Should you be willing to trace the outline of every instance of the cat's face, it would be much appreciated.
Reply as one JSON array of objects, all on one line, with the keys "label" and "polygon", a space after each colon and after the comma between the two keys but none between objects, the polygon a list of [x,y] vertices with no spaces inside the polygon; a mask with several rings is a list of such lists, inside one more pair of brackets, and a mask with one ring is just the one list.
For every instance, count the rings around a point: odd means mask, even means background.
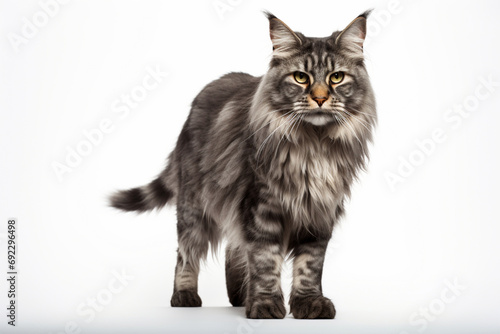
[{"label": "cat's face", "polygon": [[363,132],[362,127],[368,128],[374,121],[375,115],[369,115],[372,111],[366,110],[367,106],[374,110],[374,99],[366,70],[363,61],[363,43],[366,32],[366,15],[361,15],[342,31],[334,32],[331,36],[324,38],[309,38],[297,32],[293,32],[287,25],[269,13],[271,38],[273,43],[273,57],[266,79],[266,90],[269,106],[283,118],[290,120],[299,120],[318,127],[344,127],[351,132]]},{"label": "cat's face", "polygon": [[341,54],[337,52],[328,39],[307,39],[308,44],[305,52],[297,54],[286,61],[274,66],[273,71],[273,83],[276,88],[271,94],[271,104],[274,109],[279,109],[282,114],[293,113],[301,116],[303,120],[317,126],[321,126],[330,123],[340,123],[349,113],[357,114],[361,104],[364,87],[364,77],[359,72],[356,65],[349,64]]}]

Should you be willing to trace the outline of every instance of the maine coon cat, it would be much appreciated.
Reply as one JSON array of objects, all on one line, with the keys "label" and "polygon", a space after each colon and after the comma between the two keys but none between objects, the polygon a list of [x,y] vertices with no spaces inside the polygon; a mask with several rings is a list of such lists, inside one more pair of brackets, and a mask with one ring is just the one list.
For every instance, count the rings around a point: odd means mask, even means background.
[{"label": "maine coon cat", "polygon": [[160,208],[168,203],[176,205],[177,213],[178,252],[173,295],[170,304],[175,307],[193,307],[202,305],[197,289],[200,261],[206,257],[209,247],[216,247],[223,237],[227,239],[226,258],[226,282],[229,299],[233,306],[245,306],[248,318],[284,318],[286,311],[280,281],[280,270],[285,257],[293,258],[293,280],[289,304],[294,318],[334,318],[336,311],[331,301],[322,295],[322,272],[325,253],[334,226],[343,215],[345,199],[350,196],[350,188],[358,173],[364,169],[368,156],[367,147],[372,138],[372,130],[376,123],[375,99],[364,64],[363,45],[366,34],[367,12],[358,17],[344,29],[324,38],[311,38],[294,31],[273,15],[268,13],[273,51],[268,73],[258,78],[244,73],[230,73],[207,85],[193,101],[191,111],[165,168],[155,180],[145,186],[118,192],[111,199],[111,206],[128,211],[144,211]]}]

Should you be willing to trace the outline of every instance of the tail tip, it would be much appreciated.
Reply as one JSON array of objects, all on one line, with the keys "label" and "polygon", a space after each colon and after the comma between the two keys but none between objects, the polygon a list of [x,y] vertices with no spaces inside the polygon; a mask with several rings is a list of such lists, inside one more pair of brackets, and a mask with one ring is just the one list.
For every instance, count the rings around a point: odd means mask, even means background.
[{"label": "tail tip", "polygon": [[110,197],[109,202],[109,206],[125,211],[138,211],[142,212],[147,210],[147,203],[145,203],[145,199],[142,192],[140,188],[134,188],[126,190],[119,191]]}]

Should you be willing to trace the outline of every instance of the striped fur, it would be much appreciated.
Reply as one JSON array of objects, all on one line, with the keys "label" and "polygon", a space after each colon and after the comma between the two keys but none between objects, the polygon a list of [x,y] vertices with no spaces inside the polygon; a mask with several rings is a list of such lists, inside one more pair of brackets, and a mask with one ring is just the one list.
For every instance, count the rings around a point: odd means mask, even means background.
[{"label": "striped fur", "polygon": [[157,178],[147,185],[140,187],[127,190],[121,191],[112,196],[110,200],[113,207],[128,211],[137,211],[142,212],[162,207],[167,204],[169,200],[171,200],[174,194],[170,189],[165,186],[161,178]]},{"label": "striped fur", "polygon": [[[260,78],[241,73],[231,73],[207,85],[193,101],[191,111],[165,169],[158,178],[146,186],[120,192],[111,198],[111,205],[122,210],[143,211],[161,207],[167,203],[176,204],[178,221],[177,228],[179,245],[172,306],[201,306],[201,300],[196,292],[200,261],[206,257],[210,246],[216,248],[223,237],[227,239],[226,260],[226,276],[229,299],[234,306],[245,306],[248,318],[282,318],[286,315],[280,281],[281,265],[288,254],[294,261],[294,274],[290,305],[291,311],[296,318],[334,318],[335,309],[331,301],[322,295],[321,279],[325,251],[334,226],[344,212],[344,200],[350,196],[350,187],[366,165],[369,144],[376,121],[375,99],[363,61],[362,43],[365,37],[367,13],[361,15],[345,29],[325,38],[309,38],[292,30],[269,12],[270,33],[274,51],[268,72]],[[293,77],[296,71],[305,72],[310,80],[305,84],[299,82]],[[330,76],[339,71],[345,73],[343,81],[335,84],[329,81]]]}]

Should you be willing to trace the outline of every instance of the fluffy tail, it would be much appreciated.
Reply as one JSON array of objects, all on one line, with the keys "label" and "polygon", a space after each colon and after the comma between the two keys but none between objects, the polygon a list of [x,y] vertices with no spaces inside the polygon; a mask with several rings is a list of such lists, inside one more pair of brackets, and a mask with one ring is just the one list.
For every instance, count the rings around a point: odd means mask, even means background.
[{"label": "fluffy tail", "polygon": [[161,178],[161,176],[147,185],[140,187],[116,192],[115,194],[110,197],[110,206],[125,211],[135,211],[142,212],[162,207],[175,196],[172,190],[168,189]]}]

